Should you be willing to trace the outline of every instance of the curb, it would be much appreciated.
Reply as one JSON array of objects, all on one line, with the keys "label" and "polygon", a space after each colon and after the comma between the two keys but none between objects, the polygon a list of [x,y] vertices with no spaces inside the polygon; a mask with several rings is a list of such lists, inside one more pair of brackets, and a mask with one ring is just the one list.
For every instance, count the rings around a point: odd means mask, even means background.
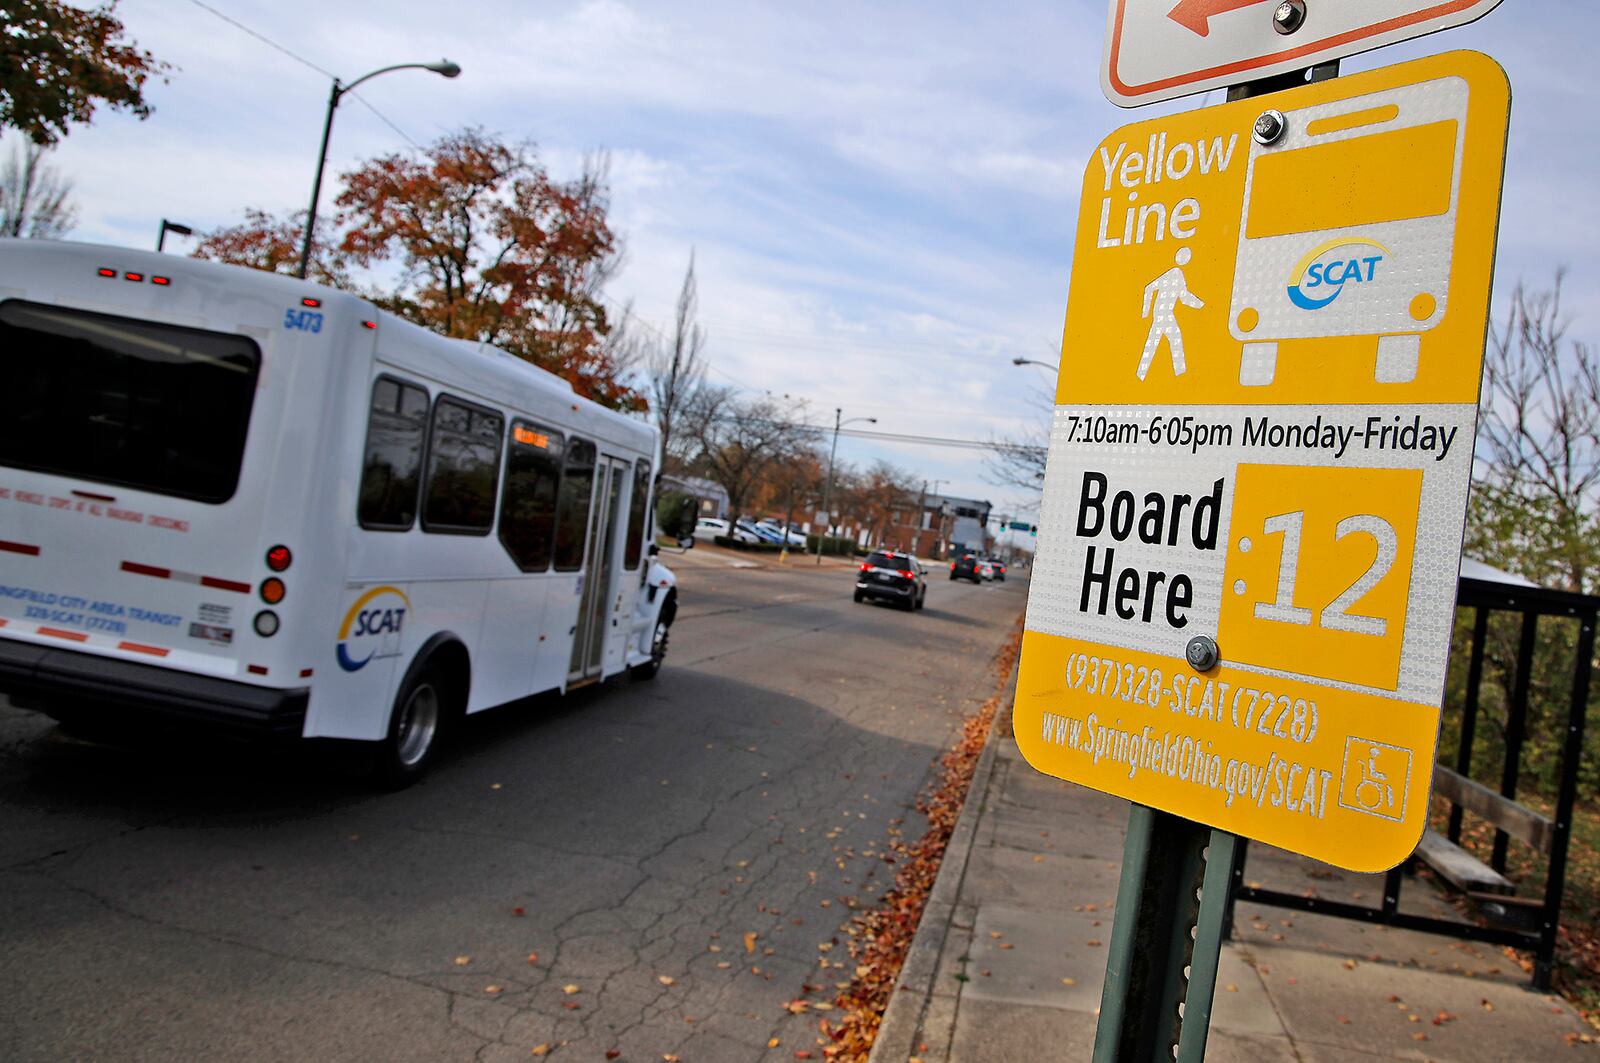
[{"label": "curb", "polygon": [[919,1033],[936,988],[935,980],[957,911],[957,904],[975,839],[978,822],[987,803],[999,743],[994,726],[1005,717],[1015,697],[1016,671],[1015,665],[976,766],[961,813],[954,828],[933,887],[868,1056],[868,1063],[904,1063],[913,1055]]}]

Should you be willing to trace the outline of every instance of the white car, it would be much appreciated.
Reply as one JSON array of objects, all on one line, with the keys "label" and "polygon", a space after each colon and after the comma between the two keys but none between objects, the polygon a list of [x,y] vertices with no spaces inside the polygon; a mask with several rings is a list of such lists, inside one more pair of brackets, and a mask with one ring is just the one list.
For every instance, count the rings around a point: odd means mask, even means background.
[{"label": "white car", "polygon": [[738,542],[758,543],[762,541],[759,537],[741,528],[732,527],[727,520],[715,518],[699,518],[694,533],[694,538],[709,541],[719,537],[731,538]]},{"label": "white car", "polygon": [[978,573],[982,580],[989,581],[993,581],[995,577],[995,571],[992,563],[988,561],[982,561],[978,566]]}]

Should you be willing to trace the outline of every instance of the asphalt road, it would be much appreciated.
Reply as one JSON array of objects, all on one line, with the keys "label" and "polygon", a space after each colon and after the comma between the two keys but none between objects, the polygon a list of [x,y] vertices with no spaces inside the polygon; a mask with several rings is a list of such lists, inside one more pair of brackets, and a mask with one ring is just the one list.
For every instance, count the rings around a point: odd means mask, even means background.
[{"label": "asphalt road", "polygon": [[821,1002],[852,972],[842,929],[853,904],[870,904],[894,875],[882,855],[895,830],[915,839],[926,824],[910,807],[960,720],[995,688],[989,662],[1022,612],[1025,584],[953,584],[935,567],[926,610],[915,614],[850,601],[851,573],[836,567],[731,568],[719,553],[700,549],[678,560],[683,602],[666,666],[654,682],[622,682],[474,716],[447,760],[419,785],[395,795],[370,792],[342,749],[257,750],[179,742],[137,749],[85,744],[0,699],[0,1058],[7,1060],[527,1060],[537,1045],[553,1045],[552,1060],[792,1061],[796,1049],[816,1053],[816,1012],[792,1016],[783,1005],[802,996]]}]

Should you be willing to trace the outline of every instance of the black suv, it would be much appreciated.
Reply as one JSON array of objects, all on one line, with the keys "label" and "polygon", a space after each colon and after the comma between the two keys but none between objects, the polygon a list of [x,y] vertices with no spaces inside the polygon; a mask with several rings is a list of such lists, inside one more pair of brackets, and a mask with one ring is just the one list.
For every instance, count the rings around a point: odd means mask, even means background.
[{"label": "black suv", "polygon": [[907,611],[922,608],[925,600],[926,586],[923,569],[914,558],[906,554],[882,551],[877,551],[870,554],[860,566],[856,576],[854,601],[858,603],[868,598],[893,600]]},{"label": "black suv", "polygon": [[982,583],[982,578],[980,572],[981,561],[975,554],[965,553],[952,562],[949,577],[952,581],[958,579],[968,579],[975,583]]}]

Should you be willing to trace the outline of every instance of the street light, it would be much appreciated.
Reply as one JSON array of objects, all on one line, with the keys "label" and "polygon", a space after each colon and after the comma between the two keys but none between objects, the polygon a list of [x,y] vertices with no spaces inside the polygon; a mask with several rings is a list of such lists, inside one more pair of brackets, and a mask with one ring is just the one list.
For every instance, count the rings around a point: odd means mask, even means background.
[{"label": "street light", "polygon": [[1026,358],[1018,356],[1012,359],[1012,364],[1017,366],[1026,365],[1033,365],[1045,368],[1049,370],[1053,373],[1058,372],[1059,367],[1055,365],[1045,362]]},{"label": "street light", "polygon": [[823,529],[819,530],[816,558],[816,563],[819,567],[821,563],[823,540],[831,523],[831,490],[833,481],[834,467],[839,431],[843,425],[858,422],[877,423],[877,419],[872,417],[861,417],[841,420],[842,410],[836,407],[835,427],[833,433],[824,498],[824,511],[827,515]]},{"label": "street light", "polygon": [[460,75],[461,67],[447,59],[434,63],[411,63],[394,65],[369,72],[345,86],[336,77],[333,81],[326,114],[319,155],[297,273],[302,280],[306,277],[323,174],[334,113],[342,96],[367,80],[392,71],[407,69],[425,69],[452,79]]},{"label": "street light", "polygon": [[162,252],[163,250],[165,236],[170,232],[183,236],[193,236],[193,229],[189,226],[171,222],[163,217],[158,235],[157,253]]}]

